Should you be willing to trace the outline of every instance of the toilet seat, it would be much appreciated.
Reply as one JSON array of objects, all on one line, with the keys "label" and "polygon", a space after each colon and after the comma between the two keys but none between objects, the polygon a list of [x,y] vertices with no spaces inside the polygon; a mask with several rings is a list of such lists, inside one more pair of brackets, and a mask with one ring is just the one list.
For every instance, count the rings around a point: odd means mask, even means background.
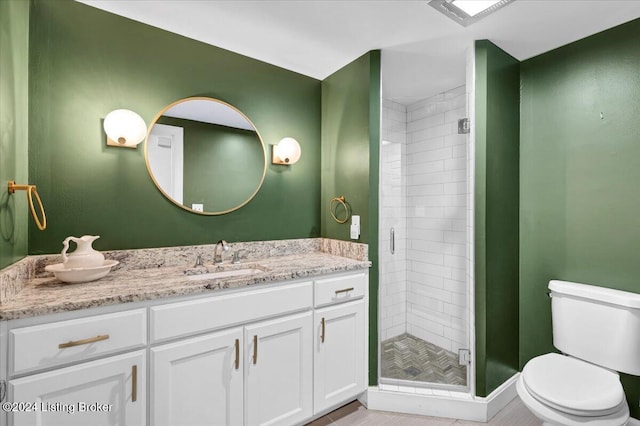
[{"label": "toilet seat", "polygon": [[525,387],[534,398],[552,408],[572,415],[589,417],[604,416],[617,412],[622,404],[626,404],[624,392],[617,373],[605,369],[574,358],[554,353],[550,353],[530,360],[525,366],[522,372],[522,380]]}]

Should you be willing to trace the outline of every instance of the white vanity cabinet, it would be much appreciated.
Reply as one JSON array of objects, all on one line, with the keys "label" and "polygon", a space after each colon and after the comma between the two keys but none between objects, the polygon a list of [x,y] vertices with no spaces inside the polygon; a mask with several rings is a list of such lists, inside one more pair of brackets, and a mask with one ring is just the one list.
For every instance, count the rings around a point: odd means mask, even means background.
[{"label": "white vanity cabinet", "polygon": [[366,343],[367,339],[365,291],[367,283],[366,274],[356,274],[316,281],[316,309],[314,315],[314,326],[316,331],[314,339],[314,414],[325,412],[341,403],[354,398],[366,389],[367,361]]},{"label": "white vanity cabinet", "polygon": [[312,333],[313,281],[305,281],[248,290],[201,299],[155,306],[150,309],[152,342],[174,339],[199,333],[198,337],[190,337],[151,347],[151,425],[201,424],[234,425],[298,424],[313,415],[313,376]]},{"label": "white vanity cabinet", "polygon": [[146,425],[146,357],[145,350],[147,343],[147,326],[146,309],[132,310],[22,327],[10,328],[8,332],[9,364],[8,401],[13,403],[3,407],[9,411],[9,423],[16,426],[31,425]]},{"label": "white vanity cabinet", "polygon": [[[7,352],[6,348],[8,348],[7,337],[7,321],[0,321],[0,403],[5,402],[7,399],[8,386],[7,377]],[[7,426],[7,412],[1,409],[0,410],[0,426]]]},{"label": "white vanity cabinet", "polygon": [[2,372],[8,380],[8,401],[21,406],[6,417],[8,426],[39,425],[177,425],[206,424],[236,426],[279,425],[286,426],[303,424],[354,399],[366,389],[367,359],[367,271],[360,270],[323,276],[313,279],[289,281],[175,299],[163,299],[136,303],[132,308],[122,305],[100,308],[92,314],[81,311],[0,323],[0,338],[8,342],[7,358],[0,357]]},{"label": "white vanity cabinet", "polygon": [[151,403],[150,424],[155,426],[168,425],[242,425],[244,405],[244,376],[243,345],[244,335],[241,326],[232,329],[205,335],[155,347],[151,349],[150,399]]},{"label": "white vanity cabinet", "polygon": [[9,415],[14,426],[51,426],[55,425],[76,426],[145,425],[146,403],[145,392],[146,372],[145,355],[143,351],[137,351],[129,354],[111,357],[9,381],[9,391],[13,401],[17,401],[21,405],[15,407],[16,411]]},{"label": "white vanity cabinet", "polygon": [[151,425],[189,425],[193,424],[234,425],[295,424],[312,416],[312,359],[311,330],[312,312],[289,315],[277,319],[258,322],[254,324],[230,329],[151,348]]},{"label": "white vanity cabinet", "polygon": [[246,390],[245,413],[245,426],[272,425],[290,425],[297,424],[312,416],[313,393],[312,340],[312,311],[301,314],[287,316],[274,320],[261,322],[245,328],[245,358],[246,362],[245,379]]},{"label": "white vanity cabinet", "polygon": [[365,341],[362,337],[365,329],[364,324],[364,300],[359,300],[341,305],[320,309],[315,312],[315,324],[318,331],[314,343],[315,358],[314,369],[314,405],[315,413],[319,413],[340,403],[355,397],[366,389],[366,376]]}]

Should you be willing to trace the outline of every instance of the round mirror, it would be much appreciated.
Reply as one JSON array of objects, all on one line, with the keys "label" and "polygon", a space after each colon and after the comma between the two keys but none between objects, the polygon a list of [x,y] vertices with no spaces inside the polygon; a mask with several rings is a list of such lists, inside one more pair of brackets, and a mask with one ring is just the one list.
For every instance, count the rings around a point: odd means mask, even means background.
[{"label": "round mirror", "polygon": [[208,215],[218,215],[231,212],[247,204],[256,194],[264,181],[267,165],[266,147],[255,127],[245,115],[233,106],[217,99],[202,97],[193,97],[177,101],[164,108],[151,123],[145,145],[145,161],[152,180],[165,197],[177,205],[191,212]]}]

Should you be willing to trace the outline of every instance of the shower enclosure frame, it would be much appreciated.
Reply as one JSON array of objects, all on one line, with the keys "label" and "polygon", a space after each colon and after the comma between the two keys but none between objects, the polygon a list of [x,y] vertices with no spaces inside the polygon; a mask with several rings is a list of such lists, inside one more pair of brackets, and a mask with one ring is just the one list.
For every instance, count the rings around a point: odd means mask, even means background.
[{"label": "shower enclosure frame", "polygon": [[[474,210],[475,138],[472,130],[467,136],[466,147],[466,183],[467,187],[466,196],[466,256],[467,260],[465,286],[467,316],[466,321],[466,340],[470,361],[467,366],[466,385],[456,385],[389,378],[382,375],[382,345],[384,340],[382,311],[383,295],[379,294],[378,309],[378,369],[377,373],[378,390],[385,391],[396,391],[426,395],[447,396],[464,398],[475,397],[476,393],[475,382],[475,306],[474,271]],[[470,47],[467,51],[466,80],[465,84],[466,104],[466,116],[471,124],[475,122],[474,70],[474,49]],[[391,237],[388,242],[382,238],[391,231],[382,227],[383,221],[381,216],[380,223],[379,256],[381,264],[383,259],[383,252],[394,248]],[[384,133],[381,128],[381,139],[379,147],[381,151],[380,168],[383,163],[382,146],[384,137]],[[383,208],[382,181],[380,187],[380,202],[379,213]],[[383,290],[383,274],[380,273],[379,293]],[[402,186],[406,188],[406,183],[402,181]],[[380,173],[381,181],[384,176]],[[382,109],[380,113],[384,119]]]}]

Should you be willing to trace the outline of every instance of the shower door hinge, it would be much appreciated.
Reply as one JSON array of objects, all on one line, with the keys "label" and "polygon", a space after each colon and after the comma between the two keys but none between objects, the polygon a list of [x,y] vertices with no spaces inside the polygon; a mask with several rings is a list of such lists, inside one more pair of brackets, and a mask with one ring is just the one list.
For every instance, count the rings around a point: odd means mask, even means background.
[{"label": "shower door hinge", "polygon": [[471,363],[471,358],[470,351],[467,349],[459,349],[458,352],[459,361],[459,365],[470,365]]},{"label": "shower door hinge", "polygon": [[458,120],[458,134],[466,134],[470,133],[470,122],[469,118],[463,118]]}]

